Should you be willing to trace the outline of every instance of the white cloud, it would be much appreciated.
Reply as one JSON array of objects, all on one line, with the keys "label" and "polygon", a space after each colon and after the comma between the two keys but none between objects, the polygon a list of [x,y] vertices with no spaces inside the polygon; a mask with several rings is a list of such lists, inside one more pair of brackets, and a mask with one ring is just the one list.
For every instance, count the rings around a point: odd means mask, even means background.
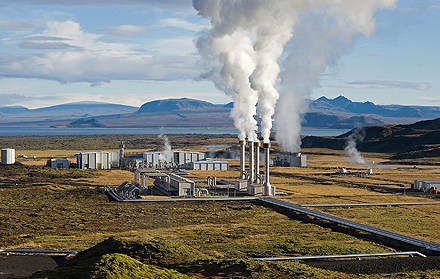
[{"label": "white cloud", "polygon": [[439,97],[423,96],[422,97],[418,97],[417,99],[422,101],[429,102],[440,102],[440,97]]},{"label": "white cloud", "polygon": [[138,26],[130,25],[120,25],[122,26],[109,27],[101,29],[100,31],[108,33],[112,35],[124,37],[128,37],[135,38],[139,33],[143,33],[149,31],[146,29]]},{"label": "white cloud", "polygon": [[174,27],[186,30],[197,32],[205,28],[209,28],[211,26],[207,25],[201,25],[189,22],[182,19],[174,18],[165,18],[160,21],[159,24],[160,27]]},{"label": "white cloud", "polygon": [[0,28],[10,28],[16,30],[28,30],[33,28],[33,25],[26,23],[14,21],[4,20],[0,20]]},{"label": "white cloud", "polygon": [[22,3],[23,4],[47,5],[51,5],[82,6],[102,6],[117,5],[126,6],[130,5],[149,6],[154,6],[166,8],[172,8],[191,7],[192,0],[0,0],[0,5],[18,4]]},{"label": "white cloud", "polygon": [[188,36],[177,37],[164,39],[158,39],[151,45],[150,50],[155,50],[159,53],[164,53],[172,55],[183,55],[192,53],[196,53],[196,49],[194,43],[193,44],[194,37]]},{"label": "white cloud", "polygon": [[355,87],[368,88],[400,88],[404,89],[423,90],[427,90],[431,88],[431,84],[429,83],[411,82],[393,81],[375,80],[372,80],[368,81],[357,81],[347,83],[350,85],[354,85]]},{"label": "white cloud", "polygon": [[0,107],[5,106],[12,105],[27,99],[29,98],[25,96],[18,94],[0,94]]},{"label": "white cloud", "polygon": [[87,82],[95,86],[115,80],[172,80],[191,79],[199,74],[196,64],[198,56],[192,55],[172,55],[154,56],[141,54],[135,50],[131,50],[132,45],[119,43],[108,43],[101,41],[102,35],[98,35],[84,32],[78,23],[68,21],[64,22],[49,22],[46,29],[41,34],[25,37],[19,45],[24,48],[41,49],[47,49],[47,52],[36,54],[18,54],[14,55],[6,54],[0,55],[0,76],[15,78],[32,78],[54,80],[62,83]]}]

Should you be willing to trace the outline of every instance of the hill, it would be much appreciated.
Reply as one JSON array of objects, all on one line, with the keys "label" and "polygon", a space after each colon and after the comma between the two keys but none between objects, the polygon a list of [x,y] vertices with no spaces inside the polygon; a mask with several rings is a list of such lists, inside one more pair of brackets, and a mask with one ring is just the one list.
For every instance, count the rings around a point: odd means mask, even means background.
[{"label": "hill", "polygon": [[211,109],[215,109],[218,107],[211,103],[204,101],[186,98],[179,99],[168,99],[152,101],[147,103],[143,104],[137,112],[138,113],[164,112],[173,111],[199,111],[203,110],[205,111]]},{"label": "hill", "polygon": [[393,125],[371,126],[354,129],[342,135],[335,137],[324,137],[308,136],[302,139],[302,148],[312,148],[316,147],[343,150],[346,145],[349,136],[361,131],[363,135],[363,140],[357,143],[357,147],[359,151],[366,152],[395,153],[394,159],[404,159],[426,157],[436,157],[440,156],[440,118],[432,120],[422,121],[407,125]]},{"label": "hill", "polygon": [[58,105],[34,109],[29,109],[21,106],[19,107],[1,107],[0,112],[1,112],[10,117],[19,118],[32,118],[55,117],[83,117],[105,115],[119,114],[132,113],[138,110],[138,108],[130,106],[116,104],[95,102],[75,102],[73,103],[69,103]]}]

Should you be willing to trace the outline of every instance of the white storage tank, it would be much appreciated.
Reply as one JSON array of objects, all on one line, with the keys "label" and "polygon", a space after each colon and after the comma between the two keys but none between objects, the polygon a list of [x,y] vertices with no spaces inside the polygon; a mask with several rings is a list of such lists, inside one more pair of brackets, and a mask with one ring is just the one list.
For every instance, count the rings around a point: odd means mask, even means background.
[{"label": "white storage tank", "polygon": [[1,164],[3,165],[10,164],[14,164],[15,162],[15,149],[6,148],[1,150]]}]

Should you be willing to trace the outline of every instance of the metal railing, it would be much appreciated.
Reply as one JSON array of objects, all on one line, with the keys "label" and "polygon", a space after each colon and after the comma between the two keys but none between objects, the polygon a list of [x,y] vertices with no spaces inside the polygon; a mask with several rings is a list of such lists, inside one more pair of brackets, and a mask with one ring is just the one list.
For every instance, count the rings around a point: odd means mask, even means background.
[{"label": "metal railing", "polygon": [[71,250],[44,250],[24,249],[0,249],[0,253],[21,253],[40,254],[64,254],[68,255],[70,254],[77,255],[78,252]]},{"label": "metal railing", "polygon": [[365,257],[381,257],[398,256],[405,255],[414,256],[414,255],[427,258],[426,257],[425,255],[419,252],[413,251],[410,251],[406,252],[398,252],[382,253],[360,254],[337,255],[329,255],[309,256],[305,256],[283,257],[277,257],[257,258],[253,258],[257,260],[267,261],[271,261],[292,260],[304,260],[323,259],[346,258],[355,258],[359,259]]},{"label": "metal railing", "polygon": [[425,249],[437,252],[440,252],[440,244],[430,242],[411,237],[397,233],[385,230],[371,226],[334,216],[302,207],[299,205],[280,200],[264,197],[266,198],[260,198],[259,200],[264,202],[270,204],[312,216],[350,227],[382,236],[393,239]]}]

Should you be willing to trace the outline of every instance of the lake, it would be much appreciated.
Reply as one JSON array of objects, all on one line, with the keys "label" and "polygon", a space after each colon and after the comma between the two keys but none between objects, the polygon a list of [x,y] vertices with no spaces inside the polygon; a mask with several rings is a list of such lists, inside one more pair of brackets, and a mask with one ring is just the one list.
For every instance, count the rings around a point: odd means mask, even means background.
[{"label": "lake", "polygon": [[[201,129],[179,128],[165,128],[161,129],[153,128],[57,128],[42,126],[40,127],[0,127],[0,136],[21,136],[36,135],[40,136],[57,135],[90,135],[113,134],[237,134],[237,129]],[[302,135],[318,136],[337,136],[350,130],[347,129],[303,129],[301,132]]]}]

